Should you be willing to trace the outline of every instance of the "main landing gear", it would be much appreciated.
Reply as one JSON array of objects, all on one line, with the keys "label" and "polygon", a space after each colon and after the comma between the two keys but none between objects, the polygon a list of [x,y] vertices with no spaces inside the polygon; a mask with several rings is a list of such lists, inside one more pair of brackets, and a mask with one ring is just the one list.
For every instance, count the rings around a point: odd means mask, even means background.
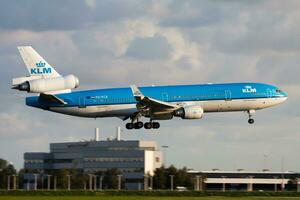
[{"label": "main landing gear", "polygon": [[146,129],[158,129],[160,126],[161,125],[157,122],[152,122],[152,121],[144,123],[139,121],[134,123],[133,122],[129,123],[126,124],[126,128],[129,129],[141,129],[143,127]]},{"label": "main landing gear", "polygon": [[254,123],[254,119],[252,117],[255,112],[255,110],[248,110],[247,112],[249,117],[248,122],[249,124],[253,124]]}]

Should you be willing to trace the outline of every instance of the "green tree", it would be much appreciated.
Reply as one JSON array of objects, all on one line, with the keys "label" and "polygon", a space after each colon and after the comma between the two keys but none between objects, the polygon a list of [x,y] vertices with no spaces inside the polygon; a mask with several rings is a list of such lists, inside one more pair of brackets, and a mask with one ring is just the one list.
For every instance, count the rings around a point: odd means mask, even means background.
[{"label": "green tree", "polygon": [[74,189],[83,189],[84,187],[84,183],[88,181],[88,177],[84,174],[82,170],[74,169],[73,169],[69,171],[69,173],[71,176],[71,188]]},{"label": "green tree", "polygon": [[6,160],[2,159],[0,159],[0,189],[3,189],[7,187],[7,179],[9,175],[13,175],[18,173],[17,172],[13,165],[8,163]]},{"label": "green tree", "polygon": [[170,188],[171,180],[171,175],[174,175],[174,187],[179,186],[183,186],[188,188],[192,188],[193,186],[193,181],[192,176],[187,173],[187,168],[185,167],[181,169],[177,169],[175,166],[171,165],[170,167],[166,168],[163,166],[160,168],[156,169],[154,175],[153,179],[153,183],[154,189],[168,189]]},{"label": "green tree", "polygon": [[5,169],[7,167],[8,163],[6,160],[0,158],[0,169]]},{"label": "green tree", "polygon": [[[104,174],[103,183],[105,188],[108,189],[117,189],[118,187],[118,175],[121,175],[121,171],[120,170],[116,168],[111,168],[113,169],[108,169]],[[122,184],[124,184],[124,182],[122,179]]]},{"label": "green tree", "polygon": [[164,166],[160,167],[162,168],[157,168],[155,171],[153,179],[153,185],[154,189],[166,189],[166,184],[167,180],[166,175],[166,170]]}]

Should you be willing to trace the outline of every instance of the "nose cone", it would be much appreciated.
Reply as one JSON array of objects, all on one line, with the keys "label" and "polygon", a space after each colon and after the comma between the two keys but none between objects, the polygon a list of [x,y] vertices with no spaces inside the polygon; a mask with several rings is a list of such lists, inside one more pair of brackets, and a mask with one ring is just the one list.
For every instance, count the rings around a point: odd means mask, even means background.
[{"label": "nose cone", "polygon": [[286,101],[288,97],[287,95],[288,94],[283,91],[281,91],[279,96],[280,100],[280,103],[282,103]]},{"label": "nose cone", "polygon": [[286,97],[286,100],[288,96],[286,92],[282,91],[281,93],[283,97]]}]

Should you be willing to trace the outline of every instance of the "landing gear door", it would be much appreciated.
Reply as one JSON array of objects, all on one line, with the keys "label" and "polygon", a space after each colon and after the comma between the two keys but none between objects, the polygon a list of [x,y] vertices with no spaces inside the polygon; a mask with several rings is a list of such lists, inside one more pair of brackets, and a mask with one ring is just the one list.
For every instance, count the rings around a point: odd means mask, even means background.
[{"label": "landing gear door", "polygon": [[79,103],[78,107],[81,108],[85,108],[86,107],[85,102],[85,97],[81,96],[79,99]]},{"label": "landing gear door", "polygon": [[273,96],[272,90],[271,89],[267,89],[267,97],[270,98]]},{"label": "landing gear door", "polygon": [[225,90],[225,100],[228,101],[232,100],[231,93],[231,91],[229,90]]},{"label": "landing gear door", "polygon": [[168,94],[165,92],[164,92],[160,95],[162,95],[162,101],[168,102],[169,98]]}]

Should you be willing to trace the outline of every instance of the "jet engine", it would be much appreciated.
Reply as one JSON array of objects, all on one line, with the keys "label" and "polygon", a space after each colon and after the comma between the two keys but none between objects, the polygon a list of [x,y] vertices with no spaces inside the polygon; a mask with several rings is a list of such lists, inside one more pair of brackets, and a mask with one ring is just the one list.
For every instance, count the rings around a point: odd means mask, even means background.
[{"label": "jet engine", "polygon": [[204,114],[202,107],[200,106],[185,106],[187,107],[183,107],[178,109],[174,111],[174,116],[181,117],[183,119],[201,119],[203,116],[203,112]]},{"label": "jet engine", "polygon": [[17,89],[21,91],[26,91],[30,93],[41,93],[55,91],[78,88],[79,84],[79,80],[76,76],[72,75],[69,75],[62,77],[38,79],[30,80],[24,82],[13,87],[13,89]]}]

